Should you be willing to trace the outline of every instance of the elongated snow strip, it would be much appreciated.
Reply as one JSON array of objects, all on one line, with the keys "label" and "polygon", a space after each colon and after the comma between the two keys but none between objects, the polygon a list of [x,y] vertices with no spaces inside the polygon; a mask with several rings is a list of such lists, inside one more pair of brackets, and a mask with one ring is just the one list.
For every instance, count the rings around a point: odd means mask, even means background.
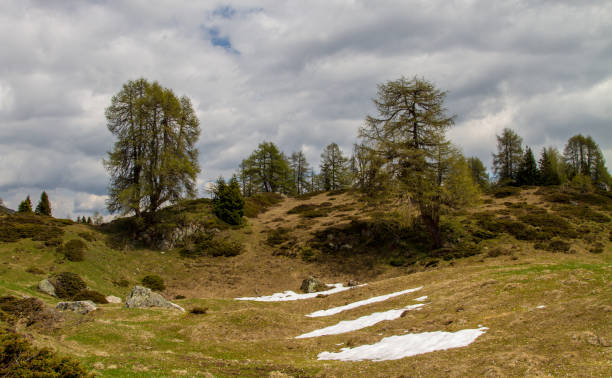
[{"label": "elongated snow strip", "polygon": [[476,329],[467,329],[459,331],[453,333],[440,331],[415,334],[409,334],[398,336],[393,336],[384,338],[378,343],[351,348],[342,348],[340,352],[323,352],[318,355],[318,360],[360,361],[365,360],[382,361],[399,359],[420,354],[436,351],[467,346],[474,341],[489,328],[484,327]]},{"label": "elongated snow strip", "polygon": [[317,317],[328,316],[336,314],[341,312],[359,307],[367,304],[380,302],[397,296],[409,293],[422,289],[422,287],[418,287],[380,296],[374,297],[368,299],[355,302],[342,306],[332,308],[325,310],[319,310],[305,316],[312,317]]},{"label": "elongated snow strip", "polygon": [[414,305],[404,307],[406,308],[390,310],[383,312],[378,312],[352,320],[345,321],[341,321],[337,324],[297,336],[296,338],[308,338],[329,335],[340,334],[357,330],[372,326],[382,321],[399,319],[404,311],[417,309],[424,306],[424,304],[416,304]]},{"label": "elongated snow strip", "polygon": [[427,300],[428,296],[423,296],[421,297],[415,298],[414,301],[422,301],[420,302]]},{"label": "elongated snow strip", "polygon": [[305,299],[314,298],[320,295],[327,295],[336,293],[352,289],[358,287],[368,285],[364,284],[350,287],[344,287],[342,283],[335,283],[326,285],[333,288],[325,291],[310,293],[296,293],[292,291],[286,291],[282,293],[275,293],[271,295],[267,296],[253,297],[245,297],[235,298],[235,300],[245,300],[266,302],[287,301],[301,300]]}]

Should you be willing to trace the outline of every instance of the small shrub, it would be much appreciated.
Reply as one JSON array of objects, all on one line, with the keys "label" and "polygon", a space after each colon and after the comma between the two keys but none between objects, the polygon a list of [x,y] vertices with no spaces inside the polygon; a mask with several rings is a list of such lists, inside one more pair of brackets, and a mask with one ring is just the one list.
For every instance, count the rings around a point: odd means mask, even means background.
[{"label": "small shrub", "polygon": [[177,300],[183,299],[187,298],[183,295],[177,295],[173,298]]},{"label": "small shrub", "polygon": [[27,273],[34,274],[38,275],[46,273],[44,271],[36,267],[30,267],[26,269],[26,271]]},{"label": "small shrub", "polygon": [[304,246],[300,251],[301,259],[306,262],[313,262],[317,260],[317,252],[313,249],[307,246]]},{"label": "small shrub", "polygon": [[490,257],[496,257],[500,256],[511,255],[512,253],[512,251],[508,249],[500,247],[490,249],[487,253],[487,256]]},{"label": "small shrub", "polygon": [[142,284],[146,287],[150,288],[151,290],[158,291],[162,291],[166,289],[163,278],[157,275],[148,275],[144,277],[143,277],[141,281]]},{"label": "small shrub", "polygon": [[62,246],[58,248],[58,252],[63,253],[67,260],[75,262],[84,261],[84,254],[87,247],[86,243],[79,239],[74,239],[69,241]]},{"label": "small shrub", "polygon": [[90,232],[79,232],[78,235],[82,238],[89,242],[92,242],[96,240],[96,238],[94,234]]},{"label": "small shrub", "polygon": [[504,198],[516,195],[520,193],[520,188],[516,187],[504,186],[502,187],[496,188],[492,190],[492,193],[494,197],[499,198]]},{"label": "small shrub", "polygon": [[220,256],[231,257],[239,255],[242,251],[243,246],[239,242],[219,240],[215,239],[212,234],[202,233],[195,236],[193,241],[189,243],[178,252],[184,257],[189,257],[193,258],[201,256],[209,256],[218,257]]},{"label": "small shrub", "polygon": [[291,229],[287,228],[280,227],[270,231],[266,240],[267,244],[274,246],[280,245],[293,239],[291,233]]},{"label": "small shrub", "polygon": [[90,377],[90,374],[80,365],[78,361],[68,358],[61,358],[54,352],[49,349],[39,349],[31,345],[27,339],[8,328],[0,325],[0,376],[7,377]]},{"label": "small shrub", "polygon": [[128,280],[124,279],[119,279],[121,280],[113,281],[113,283],[114,285],[120,287],[127,287],[131,284],[130,283]]},{"label": "small shrub", "polygon": [[79,292],[74,296],[72,298],[73,301],[81,301],[90,300],[96,303],[100,304],[104,304],[108,303],[104,295],[103,294],[93,290],[85,289]]},{"label": "small shrub", "polygon": [[51,239],[45,240],[44,244],[48,247],[57,247],[61,246],[62,242],[62,239],[60,238],[53,238]]},{"label": "small shrub", "polygon": [[599,243],[595,243],[589,250],[590,253],[596,254],[600,254],[604,252],[604,246],[603,244],[598,242]]},{"label": "small shrub", "polygon": [[56,295],[60,298],[65,299],[70,299],[80,291],[85,289],[86,285],[80,276],[74,273],[68,272],[63,272],[58,274],[57,274],[50,277],[49,280],[55,288]]},{"label": "small shrub", "polygon": [[571,244],[559,239],[555,239],[548,242],[540,242],[535,244],[535,248],[547,250],[551,252],[559,252],[568,253],[570,252]]},{"label": "small shrub", "polygon": [[191,314],[198,315],[202,315],[207,313],[208,309],[209,308],[197,306],[195,307],[193,307],[190,311]]}]

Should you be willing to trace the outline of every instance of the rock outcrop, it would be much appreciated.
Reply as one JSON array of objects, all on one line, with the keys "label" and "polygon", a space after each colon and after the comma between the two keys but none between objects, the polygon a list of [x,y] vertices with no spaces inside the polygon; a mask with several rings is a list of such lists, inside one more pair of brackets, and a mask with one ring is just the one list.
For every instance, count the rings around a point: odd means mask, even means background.
[{"label": "rock outcrop", "polygon": [[52,296],[57,297],[54,285],[47,279],[44,279],[38,283],[38,288],[40,291]]},{"label": "rock outcrop", "polygon": [[313,277],[309,277],[309,278],[303,280],[300,289],[302,291],[305,293],[312,293],[322,291],[329,289],[329,287]]},{"label": "rock outcrop", "polygon": [[56,307],[56,309],[61,310],[68,310],[84,314],[97,310],[97,306],[93,302],[89,300],[83,301],[59,302]]},{"label": "rock outcrop", "polygon": [[162,297],[160,294],[156,293],[149,289],[141,286],[135,286],[127,297],[125,306],[128,308],[143,308],[152,307],[171,308],[179,310],[183,312],[185,311],[182,307],[171,302]]},{"label": "rock outcrop", "polygon": [[115,296],[109,295],[110,296],[106,296],[105,298],[108,303],[121,303],[121,298]]}]

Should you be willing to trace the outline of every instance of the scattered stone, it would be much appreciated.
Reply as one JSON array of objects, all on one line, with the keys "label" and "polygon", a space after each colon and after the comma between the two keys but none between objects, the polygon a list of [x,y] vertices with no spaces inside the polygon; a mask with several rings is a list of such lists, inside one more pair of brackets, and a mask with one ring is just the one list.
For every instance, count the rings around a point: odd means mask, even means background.
[{"label": "scattered stone", "polygon": [[121,303],[121,298],[115,296],[109,295],[110,296],[106,296],[106,298],[105,298],[108,303]]},{"label": "scattered stone", "polygon": [[58,302],[56,309],[61,310],[68,310],[80,313],[81,314],[86,314],[92,311],[97,310],[97,306],[90,300],[86,300],[84,301]]},{"label": "scattered stone", "polygon": [[156,293],[149,289],[141,286],[135,286],[130,293],[126,299],[126,308],[145,308],[150,307],[173,308],[185,312],[184,308],[169,301],[162,297],[160,294]]},{"label": "scattered stone", "polygon": [[55,288],[48,279],[43,279],[43,280],[39,282],[38,287],[39,290],[45,293],[54,297],[56,297],[57,296],[55,290]]},{"label": "scattered stone", "polygon": [[312,293],[329,289],[327,285],[324,284],[312,276],[308,278],[303,280],[300,289],[305,293]]},{"label": "scattered stone", "polygon": [[360,283],[356,280],[349,280],[347,284],[347,286],[351,287],[358,286]]}]

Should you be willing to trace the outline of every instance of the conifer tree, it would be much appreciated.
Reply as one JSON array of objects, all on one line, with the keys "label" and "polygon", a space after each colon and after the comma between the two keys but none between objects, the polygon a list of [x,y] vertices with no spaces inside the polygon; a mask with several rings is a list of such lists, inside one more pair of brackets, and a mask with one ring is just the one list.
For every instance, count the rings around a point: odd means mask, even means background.
[{"label": "conifer tree", "polygon": [[87,217],[87,219],[86,223],[90,225],[92,224],[92,220],[91,217]]},{"label": "conifer tree", "polygon": [[28,195],[25,200],[24,200],[19,204],[18,211],[20,213],[32,213],[32,203],[30,199],[30,196]]},{"label": "conifer tree", "polygon": [[490,179],[485,167],[482,161],[477,157],[471,157],[466,160],[469,169],[471,173],[473,181],[479,185],[483,189],[488,188],[490,183]]},{"label": "conifer tree", "polygon": [[160,206],[166,203],[175,203],[183,198],[195,196],[195,179],[199,170],[197,158],[198,154],[195,144],[200,134],[199,123],[190,100],[186,97],[177,98],[171,90],[163,87],[156,82],[151,83],[143,78],[125,83],[122,90],[112,97],[111,104],[106,110],[107,127],[118,139],[104,164],[111,177],[107,206],[110,212],[133,213],[139,217],[143,212],[152,216]]},{"label": "conifer tree", "polygon": [[516,182],[518,186],[527,185],[536,185],[539,181],[539,174],[534,156],[531,148],[527,147],[522,160],[517,171]]},{"label": "conifer tree", "polygon": [[565,178],[562,159],[556,148],[551,147],[543,149],[539,161],[540,185],[550,186],[553,185],[559,185],[565,182]]},{"label": "conifer tree", "polygon": [[522,138],[509,128],[505,128],[502,132],[502,134],[497,136],[497,154],[493,154],[493,161],[494,171],[497,176],[498,182],[502,184],[515,184],[519,167],[523,158],[522,142]]},{"label": "conifer tree", "polygon": [[291,168],[294,181],[294,186],[297,194],[300,195],[306,192],[309,185],[309,179],[308,175],[309,165],[303,152],[299,151],[295,152],[291,155],[290,162]]},{"label": "conifer tree", "polygon": [[321,155],[320,169],[324,184],[324,190],[337,190],[346,187],[348,183],[348,158],[344,156],[342,151],[336,143],[331,143],[326,147]]},{"label": "conifer tree", "polygon": [[283,153],[280,152],[274,143],[263,141],[258,147],[248,158],[242,161],[239,175],[242,182],[243,194],[248,187],[249,194],[253,194],[257,192],[274,192],[286,194],[290,194],[293,190],[293,177],[291,173],[290,163]]},{"label": "conifer tree", "polygon": [[36,214],[42,215],[51,216],[51,206],[47,195],[45,191],[43,191],[40,199],[35,210]]},{"label": "conifer tree", "polygon": [[245,203],[241,193],[240,186],[236,177],[234,176],[227,185],[221,176],[217,182],[217,187],[215,197],[213,201],[215,215],[227,223],[233,225],[238,225],[242,223],[242,218],[244,214],[244,205]]},{"label": "conifer tree", "polygon": [[380,168],[386,170],[390,178],[396,179],[402,187],[401,194],[407,194],[409,199],[420,209],[420,216],[431,237],[434,248],[443,247],[444,241],[439,217],[449,210],[463,207],[474,201],[479,192],[472,180],[464,158],[445,138],[445,131],[454,124],[454,117],[446,115],[444,106],[445,93],[435,88],[433,84],[416,77],[412,79],[403,78],[379,85],[378,97],[373,101],[380,115],[366,117],[366,126],[360,130],[360,134],[385,163]]}]

